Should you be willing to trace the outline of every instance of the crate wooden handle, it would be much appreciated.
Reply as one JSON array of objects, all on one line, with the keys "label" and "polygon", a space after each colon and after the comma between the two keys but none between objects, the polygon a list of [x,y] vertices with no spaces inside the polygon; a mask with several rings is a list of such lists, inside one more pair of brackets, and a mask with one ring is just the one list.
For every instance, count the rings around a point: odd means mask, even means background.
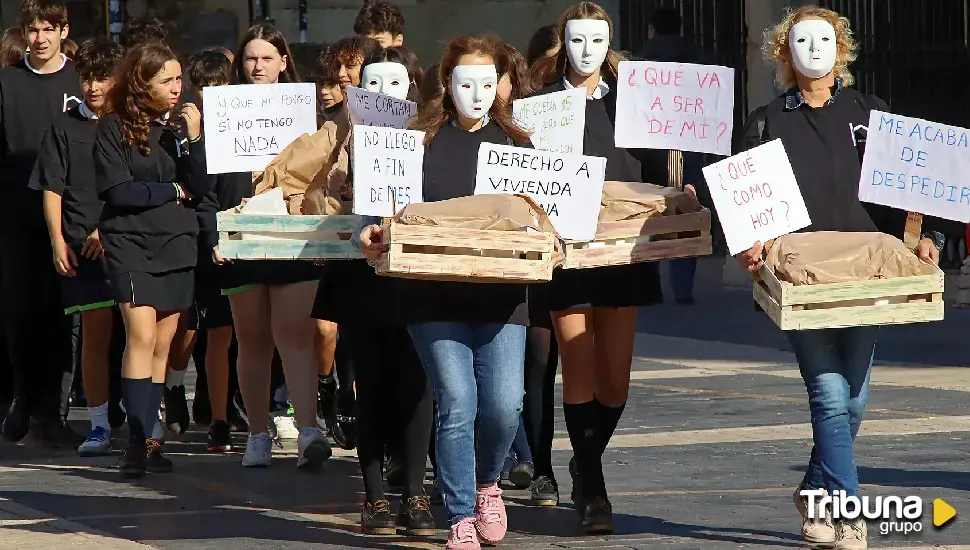
[{"label": "crate wooden handle", "polygon": [[911,250],[916,250],[921,239],[922,223],[923,214],[914,212],[908,212],[904,232],[904,237],[903,241],[905,246]]},{"label": "crate wooden handle", "polygon": [[681,151],[677,150],[668,150],[668,186],[673,187],[681,191],[683,190],[683,156]]}]

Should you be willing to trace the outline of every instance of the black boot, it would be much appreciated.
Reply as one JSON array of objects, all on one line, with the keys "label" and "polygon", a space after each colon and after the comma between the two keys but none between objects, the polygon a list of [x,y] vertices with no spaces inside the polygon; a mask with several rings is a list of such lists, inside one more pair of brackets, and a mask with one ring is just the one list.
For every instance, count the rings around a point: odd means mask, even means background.
[{"label": "black boot", "polygon": [[9,406],[2,425],[3,439],[8,442],[18,442],[24,438],[29,431],[30,423],[30,419],[26,407],[26,402],[24,398],[20,397],[15,397]]},{"label": "black boot", "polygon": [[587,535],[608,534],[613,534],[612,505],[606,497],[598,496],[588,498],[583,505],[582,521],[583,529]]},{"label": "black boot", "polygon": [[406,534],[410,536],[434,536],[436,532],[435,520],[430,510],[430,499],[426,496],[410,497],[401,503],[397,521],[397,525],[404,528]]},{"label": "black boot", "polygon": [[361,529],[364,534],[373,535],[392,535],[396,534],[396,528],[394,519],[390,511],[390,503],[386,500],[380,500],[375,502],[365,502],[361,514]]},{"label": "black boot", "polygon": [[161,451],[162,447],[162,443],[153,439],[148,439],[146,443],[147,451],[147,456],[145,462],[147,471],[153,473],[168,473],[173,471],[173,464],[171,460],[163,456]]},{"label": "black boot", "polygon": [[118,465],[120,471],[123,477],[128,478],[140,478],[145,476],[147,468],[146,469],[147,448],[144,442],[134,441],[129,441],[128,447],[124,451]]}]

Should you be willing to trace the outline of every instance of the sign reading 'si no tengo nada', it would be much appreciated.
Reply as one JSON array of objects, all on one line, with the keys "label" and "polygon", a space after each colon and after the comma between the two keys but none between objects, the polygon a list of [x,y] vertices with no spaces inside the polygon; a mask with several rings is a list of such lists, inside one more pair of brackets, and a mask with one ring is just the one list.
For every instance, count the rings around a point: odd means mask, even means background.
[{"label": "sign reading 'si no tengo nada'", "polygon": [[966,223],[970,221],[970,155],[967,129],[879,111],[871,110],[859,186],[859,200]]},{"label": "sign reading 'si no tengo nada'", "polygon": [[559,235],[565,239],[587,241],[595,238],[603,190],[606,158],[564,154],[488,143],[482,143],[479,152],[475,194],[512,194],[527,195],[543,208]]},{"label": "sign reading 'si no tengo nada'", "polygon": [[424,132],[384,127],[374,127],[355,125],[354,130],[353,150],[354,182],[354,213],[359,215],[389,217],[393,216],[410,203],[420,203],[423,199],[423,182]]},{"label": "sign reading 'si no tengo nada'", "polygon": [[723,229],[730,254],[735,255],[750,249],[757,241],[764,242],[812,225],[811,221],[785,149],[780,138],[703,168],[703,173],[709,188]]},{"label": "sign reading 'si no tengo nada'", "polygon": [[207,169],[208,174],[262,171],[288,145],[303,134],[316,133],[316,89],[313,83],[282,83],[258,85],[251,84],[209,87],[203,88],[203,116]]},{"label": "sign reading 'si no tengo nada'", "polygon": [[730,155],[734,112],[734,69],[720,66],[644,61],[627,61],[619,63],[615,125],[615,142],[617,147],[628,148],[667,149],[724,155]]}]

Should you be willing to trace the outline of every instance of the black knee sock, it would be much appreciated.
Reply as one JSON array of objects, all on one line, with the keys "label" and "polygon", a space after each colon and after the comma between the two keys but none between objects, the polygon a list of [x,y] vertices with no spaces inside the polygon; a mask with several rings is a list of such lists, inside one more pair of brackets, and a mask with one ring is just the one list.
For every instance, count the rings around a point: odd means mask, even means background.
[{"label": "black knee sock", "polygon": [[150,378],[136,379],[122,378],[122,386],[123,402],[127,413],[130,430],[129,442],[144,445],[146,439],[153,428],[156,419],[155,415],[146,416],[148,410],[152,401],[153,391],[152,379]]},{"label": "black knee sock", "polygon": [[158,413],[162,402],[164,398],[165,383],[152,383],[151,401],[147,404],[148,410],[146,414],[151,422],[151,429],[149,437],[158,441],[163,442],[165,433],[161,423],[158,419]]},{"label": "black knee sock", "polygon": [[602,455],[606,448],[616,428],[625,408],[625,403],[617,407],[610,407],[603,404],[598,400],[594,398],[594,402],[596,406],[598,422],[599,422],[598,433],[600,440],[599,454]]},{"label": "black knee sock", "polygon": [[596,496],[605,496],[606,492],[601,462],[599,423],[596,403],[592,401],[586,403],[576,404],[563,404],[563,410],[568,432],[583,485],[583,497]]}]

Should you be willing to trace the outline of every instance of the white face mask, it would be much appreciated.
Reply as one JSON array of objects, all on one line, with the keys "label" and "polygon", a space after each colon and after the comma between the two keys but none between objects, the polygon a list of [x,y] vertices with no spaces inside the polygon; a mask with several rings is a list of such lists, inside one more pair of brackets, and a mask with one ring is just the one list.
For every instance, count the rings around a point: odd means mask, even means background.
[{"label": "white face mask", "polygon": [[498,77],[496,67],[492,65],[459,65],[454,68],[451,77],[451,95],[458,111],[464,116],[471,119],[481,119],[487,114],[495,101]]},{"label": "white face mask", "polygon": [[806,77],[815,79],[824,77],[831,72],[835,64],[837,53],[837,44],[835,30],[831,24],[822,20],[805,20],[794,25],[790,31],[788,37],[794,67],[798,72]]},{"label": "white face mask", "polygon": [[565,28],[566,49],[568,58],[573,69],[582,76],[589,76],[600,68],[605,60],[610,47],[610,37],[609,22],[602,20],[579,19],[567,21]]},{"label": "white face mask", "polygon": [[376,92],[402,100],[406,100],[410,85],[408,72],[405,66],[396,62],[381,62],[367,65],[363,70],[361,80],[361,87],[369,91]]}]

